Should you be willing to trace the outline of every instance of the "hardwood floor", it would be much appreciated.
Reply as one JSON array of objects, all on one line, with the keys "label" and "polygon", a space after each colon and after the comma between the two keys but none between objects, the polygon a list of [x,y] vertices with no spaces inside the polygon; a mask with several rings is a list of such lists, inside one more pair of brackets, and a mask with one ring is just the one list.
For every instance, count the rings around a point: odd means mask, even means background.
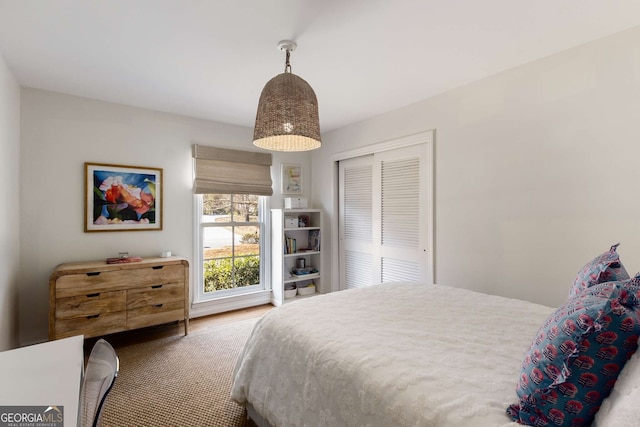
[{"label": "hardwood floor", "polygon": [[189,325],[189,332],[198,330],[198,329],[220,324],[243,320],[250,318],[260,317],[275,307],[270,304],[266,304],[264,305],[217,314],[191,319]]},{"label": "hardwood floor", "polygon": [[[115,349],[122,347],[138,343],[167,337],[175,335],[180,335],[184,334],[184,322],[174,322],[172,323],[155,326],[108,335],[102,338],[106,339]],[[188,330],[189,334],[213,326],[262,316],[274,307],[269,304],[253,307],[222,313],[190,319]],[[86,339],[84,345],[85,354],[88,356],[94,344],[100,337]]]}]

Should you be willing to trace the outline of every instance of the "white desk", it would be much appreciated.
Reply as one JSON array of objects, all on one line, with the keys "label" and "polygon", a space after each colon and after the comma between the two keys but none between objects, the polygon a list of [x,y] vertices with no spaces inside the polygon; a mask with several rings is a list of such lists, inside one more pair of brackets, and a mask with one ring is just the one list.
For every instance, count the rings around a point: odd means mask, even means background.
[{"label": "white desk", "polygon": [[0,354],[0,405],[57,406],[64,406],[64,427],[76,427],[77,423],[80,391],[84,366],[83,335],[67,338],[1,352]]}]

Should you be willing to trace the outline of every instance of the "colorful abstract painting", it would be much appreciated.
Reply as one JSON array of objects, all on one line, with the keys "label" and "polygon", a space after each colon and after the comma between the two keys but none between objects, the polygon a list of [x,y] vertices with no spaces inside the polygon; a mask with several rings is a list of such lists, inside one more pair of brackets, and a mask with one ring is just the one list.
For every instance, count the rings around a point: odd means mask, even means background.
[{"label": "colorful abstract painting", "polygon": [[85,211],[85,231],[120,231],[143,230],[162,230],[162,169],[118,165],[85,163],[85,192],[86,196]]}]

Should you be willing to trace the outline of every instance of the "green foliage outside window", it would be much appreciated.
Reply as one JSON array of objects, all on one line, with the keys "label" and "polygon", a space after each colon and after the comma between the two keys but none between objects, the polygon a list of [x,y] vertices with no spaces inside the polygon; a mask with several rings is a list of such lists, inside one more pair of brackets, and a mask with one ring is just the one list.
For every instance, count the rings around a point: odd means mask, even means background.
[{"label": "green foliage outside window", "polygon": [[235,272],[234,270],[231,258],[226,258],[210,260],[204,262],[204,288],[205,292],[212,292],[217,290],[232,289],[245,286],[257,284],[260,282],[260,263],[259,256],[253,256],[239,257],[235,258]]},{"label": "green foliage outside window", "polygon": [[203,250],[203,286],[204,292],[209,293],[220,290],[233,289],[247,286],[260,284],[260,249],[259,196],[254,195],[222,194],[204,194],[202,198],[202,216],[215,216],[215,218],[201,218],[206,222],[215,221],[214,227],[221,227],[231,232],[233,239],[240,238],[234,245],[230,239],[228,245],[216,243],[213,247],[205,246]]}]

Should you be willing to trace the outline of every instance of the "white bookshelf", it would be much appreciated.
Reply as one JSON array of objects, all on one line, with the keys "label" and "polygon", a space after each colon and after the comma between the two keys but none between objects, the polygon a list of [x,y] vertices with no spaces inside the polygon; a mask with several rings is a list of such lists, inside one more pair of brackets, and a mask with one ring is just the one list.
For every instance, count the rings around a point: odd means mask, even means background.
[{"label": "white bookshelf", "polygon": [[[277,306],[284,303],[307,297],[299,295],[291,298],[284,298],[284,289],[286,284],[303,285],[312,281],[315,286],[316,292],[310,296],[317,294],[321,288],[322,270],[322,213],[320,209],[271,209],[272,233],[272,303]],[[314,268],[305,274],[295,275],[298,259],[304,259],[306,269]],[[317,247],[309,247],[314,244],[318,242]],[[301,219],[306,222],[301,224]]]}]

